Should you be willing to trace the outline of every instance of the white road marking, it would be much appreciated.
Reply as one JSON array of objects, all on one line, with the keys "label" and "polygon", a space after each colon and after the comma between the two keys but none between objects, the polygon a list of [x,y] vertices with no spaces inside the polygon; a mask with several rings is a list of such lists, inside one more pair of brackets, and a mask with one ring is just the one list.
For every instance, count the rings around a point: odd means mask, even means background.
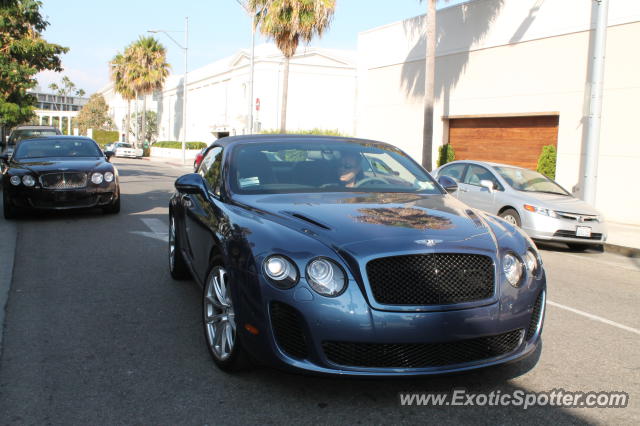
[{"label": "white road marking", "polygon": [[168,225],[163,222],[159,219],[151,218],[141,218],[142,222],[153,232],[157,234],[164,235],[168,235]]},{"label": "white road marking", "polygon": [[617,267],[635,272],[640,272],[640,267],[627,265],[620,263],[611,262],[605,261],[591,257],[586,258],[588,257],[567,253],[562,253],[563,255],[579,259],[586,260],[589,262],[597,263],[608,266]]},{"label": "white road marking", "polygon": [[162,235],[151,232],[141,231],[131,231],[129,232],[138,235],[140,235],[162,241],[166,243],[168,242],[168,234]]},{"label": "white road marking", "polygon": [[168,242],[168,227],[165,223],[158,219],[150,218],[141,218],[142,222],[153,232],[141,231],[131,231],[131,233],[147,237],[156,239],[164,242]]},{"label": "white road marking", "polygon": [[547,304],[556,307],[560,308],[588,318],[592,320],[598,321],[621,329],[627,331],[640,335],[640,330],[606,319],[583,311],[564,305],[548,300],[547,299]]}]

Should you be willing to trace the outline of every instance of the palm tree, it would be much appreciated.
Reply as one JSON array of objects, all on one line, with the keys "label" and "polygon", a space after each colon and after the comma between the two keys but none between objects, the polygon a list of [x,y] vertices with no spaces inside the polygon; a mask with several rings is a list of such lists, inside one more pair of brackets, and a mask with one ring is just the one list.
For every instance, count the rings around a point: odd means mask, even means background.
[{"label": "palm tree", "polygon": [[156,90],[162,89],[165,80],[169,73],[170,66],[166,61],[166,49],[158,40],[150,36],[141,36],[135,43],[131,45],[131,65],[130,72],[132,87],[136,93],[143,95],[143,111],[142,128],[139,133],[146,136],[145,130],[146,106],[146,96],[152,93]]},{"label": "palm tree", "polygon": [[433,118],[434,106],[435,84],[435,61],[436,39],[436,0],[426,0],[427,4],[426,25],[426,46],[425,69],[424,119],[423,126],[423,136],[422,165],[429,171],[431,170],[433,161],[432,157],[433,145]]},{"label": "palm tree", "polygon": [[130,71],[132,59],[131,50],[131,46],[128,46],[125,50],[123,54],[119,53],[110,61],[110,75],[111,79],[114,83],[114,89],[123,99],[127,101],[127,113],[125,121],[125,141],[129,142],[130,127],[131,101],[136,98],[136,94],[132,84]]},{"label": "palm tree", "polygon": [[277,46],[285,57],[283,83],[280,130],[283,134],[286,130],[286,119],[288,92],[289,65],[290,59],[295,53],[300,40],[309,43],[316,35],[320,37],[328,27],[335,11],[335,0],[249,0],[248,7],[252,14],[258,17],[256,24],[259,28],[261,33],[274,40]]}]

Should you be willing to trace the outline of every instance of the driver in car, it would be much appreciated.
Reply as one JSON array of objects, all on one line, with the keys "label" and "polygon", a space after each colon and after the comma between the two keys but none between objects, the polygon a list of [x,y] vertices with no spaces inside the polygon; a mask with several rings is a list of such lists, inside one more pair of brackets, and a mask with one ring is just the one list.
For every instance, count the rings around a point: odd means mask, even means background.
[{"label": "driver in car", "polygon": [[362,168],[362,160],[360,154],[353,152],[344,152],[341,157],[340,163],[338,167],[338,176],[341,184],[348,188],[356,187],[356,184],[365,177]]}]

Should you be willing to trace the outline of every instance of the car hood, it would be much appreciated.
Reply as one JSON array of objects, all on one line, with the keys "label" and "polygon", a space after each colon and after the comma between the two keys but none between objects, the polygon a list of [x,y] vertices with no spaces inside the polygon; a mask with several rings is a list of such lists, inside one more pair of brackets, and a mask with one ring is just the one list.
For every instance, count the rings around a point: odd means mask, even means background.
[{"label": "car hood", "polygon": [[266,213],[275,221],[318,239],[337,250],[343,249],[362,256],[378,253],[382,250],[389,252],[423,250],[436,247],[440,249],[450,247],[487,250],[494,252],[496,248],[494,236],[484,220],[470,208],[449,195],[431,195],[392,193],[322,193],[310,194],[243,195],[233,197],[236,201],[259,212]]},{"label": "car hood", "polygon": [[34,173],[39,173],[55,171],[90,171],[105,163],[104,159],[97,157],[92,157],[90,158],[46,158],[18,160],[14,160],[11,167],[16,168],[24,168],[29,170]]},{"label": "car hood", "polygon": [[554,210],[571,213],[575,213],[595,215],[599,214],[597,210],[589,204],[572,196],[566,196],[554,194],[542,193],[526,192],[525,194],[537,202],[539,206]]}]

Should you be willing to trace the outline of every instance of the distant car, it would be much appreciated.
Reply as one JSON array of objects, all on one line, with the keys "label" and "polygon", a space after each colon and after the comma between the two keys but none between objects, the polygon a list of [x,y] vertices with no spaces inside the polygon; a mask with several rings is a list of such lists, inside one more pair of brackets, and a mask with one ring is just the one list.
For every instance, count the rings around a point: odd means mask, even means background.
[{"label": "distant car", "polygon": [[10,155],[14,150],[17,143],[24,139],[47,136],[53,136],[62,134],[58,128],[51,126],[30,125],[26,126],[19,126],[13,129],[10,134],[7,142],[7,146],[5,152]]},{"label": "distant car", "polygon": [[498,218],[466,206],[447,193],[456,189],[454,180],[444,177],[437,183],[422,167],[397,148],[381,142],[348,138],[289,135],[252,135],[223,138],[208,149],[197,172],[182,176],[175,181],[176,191],[169,202],[169,271],[175,279],[192,278],[203,287],[200,303],[206,345],[218,367],[229,372],[245,367],[250,360],[289,370],[341,376],[411,376],[463,371],[520,360],[538,353],[545,309],[546,275],[536,247],[523,231]]},{"label": "distant car", "polygon": [[51,210],[100,207],[106,213],[118,213],[120,209],[120,193],[117,170],[108,160],[94,140],[85,137],[67,136],[54,136],[41,138],[24,139],[18,143],[11,158],[6,153],[0,154],[0,159],[7,167],[2,177],[4,217],[9,220],[17,217],[22,210],[33,209],[46,209]]},{"label": "distant car", "polygon": [[435,177],[447,176],[454,179],[458,184],[458,189],[453,195],[468,205],[499,216],[511,223],[520,227],[533,239],[566,243],[571,249],[580,250],[601,245],[606,241],[607,231],[603,216],[593,207],[583,201],[576,198],[554,181],[539,173],[528,169],[502,164],[462,160],[448,163],[433,171]]},{"label": "distant car", "polygon": [[198,168],[201,163],[204,156],[204,154],[209,147],[215,143],[215,140],[214,142],[210,142],[207,146],[207,147],[201,149],[194,159],[194,171],[197,171]]},{"label": "distant car", "polygon": [[122,142],[118,142],[114,144],[112,151],[116,157],[122,157],[137,158],[143,156],[143,148],[134,148],[131,144]]}]

